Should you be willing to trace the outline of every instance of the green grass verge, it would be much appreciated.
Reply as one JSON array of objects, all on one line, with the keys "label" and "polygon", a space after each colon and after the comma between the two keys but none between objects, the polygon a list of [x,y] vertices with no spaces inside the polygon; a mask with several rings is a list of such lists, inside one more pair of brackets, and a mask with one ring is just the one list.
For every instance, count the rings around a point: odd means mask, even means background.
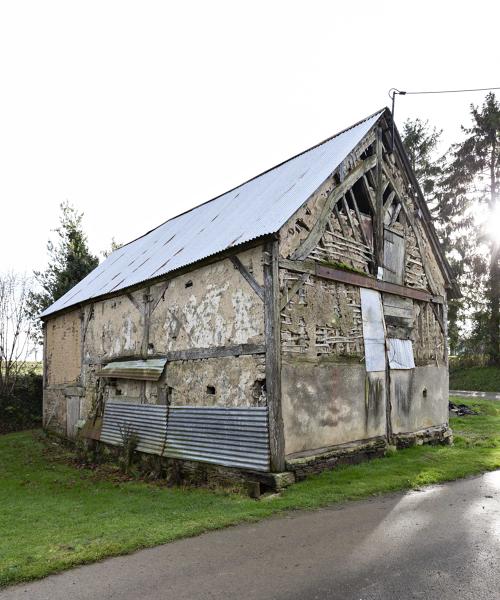
[{"label": "green grass verge", "polygon": [[475,367],[462,368],[450,371],[450,380],[449,385],[451,390],[463,390],[489,392],[500,392],[500,368],[491,366]]},{"label": "green grass verge", "polygon": [[100,479],[90,470],[76,468],[48,457],[38,434],[31,431],[0,436],[0,586],[36,578],[80,564],[193,535],[245,521],[258,520],[285,510],[314,508],[338,502],[455,479],[500,468],[500,404],[486,401],[467,402],[482,412],[480,416],[451,419],[456,441],[454,446],[421,446],[395,452],[384,458],[324,473],[292,486],[281,495],[257,501],[242,496],[211,492],[206,490],[170,488],[139,482],[116,482]]}]

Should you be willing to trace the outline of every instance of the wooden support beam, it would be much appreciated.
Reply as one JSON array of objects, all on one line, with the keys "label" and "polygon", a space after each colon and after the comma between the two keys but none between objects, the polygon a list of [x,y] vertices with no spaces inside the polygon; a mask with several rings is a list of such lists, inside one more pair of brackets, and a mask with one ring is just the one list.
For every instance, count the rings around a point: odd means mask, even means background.
[{"label": "wooden support beam", "polygon": [[196,360],[210,358],[233,357],[258,354],[264,354],[266,351],[266,346],[257,344],[240,344],[232,346],[223,346],[208,348],[193,348],[184,350],[170,351],[165,354],[168,362],[184,360]]},{"label": "wooden support beam", "polygon": [[[350,210],[345,195],[342,198],[342,204],[344,211],[346,214],[355,239],[359,243],[363,243],[360,235],[355,225],[351,215]],[[361,230],[361,223],[359,227]]]},{"label": "wooden support beam", "polygon": [[378,268],[383,266],[384,250],[384,234],[383,211],[383,181],[382,177],[383,171],[383,156],[382,131],[380,127],[377,128],[376,147],[376,195],[374,221],[374,250],[376,273]]},{"label": "wooden support beam", "polygon": [[366,172],[375,166],[376,160],[376,156],[371,156],[355,167],[343,181],[331,191],[325,202],[319,217],[312,228],[308,236],[293,253],[291,257],[294,260],[304,260],[316,246],[324,232],[327,220],[337,202]]},{"label": "wooden support beam", "polygon": [[308,273],[302,273],[298,280],[297,279],[289,290],[285,290],[282,295],[280,301],[280,313],[284,309],[291,299],[298,291],[304,284],[307,279],[308,279],[309,275]]},{"label": "wooden support beam", "polygon": [[234,266],[248,283],[259,297],[264,302],[264,291],[262,287],[258,283],[253,276],[243,264],[237,256],[228,257]]},{"label": "wooden support beam", "polygon": [[386,213],[388,209],[391,205],[396,195],[396,192],[393,190],[389,195],[387,199],[384,204],[383,209],[384,214]]},{"label": "wooden support beam", "polygon": [[153,313],[157,307],[159,303],[164,297],[165,293],[169,286],[170,282],[168,280],[161,289],[157,297],[153,302],[152,308],[151,309],[151,313]]},{"label": "wooden support beam", "polygon": [[333,280],[348,284],[366,288],[373,289],[403,297],[440,304],[444,304],[444,298],[438,295],[434,295],[425,290],[417,289],[377,280],[369,276],[324,266],[313,261],[294,261],[286,259],[280,259],[279,266],[282,268],[300,273],[312,274],[322,278]]},{"label": "wooden support beam", "polygon": [[267,396],[271,471],[280,472],[285,469],[284,430],[281,405],[281,350],[280,327],[279,288],[279,271],[278,267],[279,249],[277,240],[265,243],[264,256],[264,319],[266,350],[266,392]]},{"label": "wooden support beam", "polygon": [[370,184],[368,180],[366,173],[362,178],[363,183],[369,199],[371,209],[372,209],[373,214],[375,214],[376,206],[376,196],[373,189]]},{"label": "wooden support beam", "polygon": [[352,188],[349,191],[354,207],[357,219],[358,219],[359,226],[362,238],[366,246],[371,249],[371,246],[362,226],[362,219],[356,199],[353,191]]},{"label": "wooden support beam", "polygon": [[440,296],[436,296],[424,290],[406,287],[400,285],[378,280],[359,274],[348,271],[343,271],[338,269],[334,269],[318,264],[316,270],[316,275],[323,278],[337,281],[348,284],[371,289],[400,296],[428,302],[439,303],[443,303],[444,299]]}]

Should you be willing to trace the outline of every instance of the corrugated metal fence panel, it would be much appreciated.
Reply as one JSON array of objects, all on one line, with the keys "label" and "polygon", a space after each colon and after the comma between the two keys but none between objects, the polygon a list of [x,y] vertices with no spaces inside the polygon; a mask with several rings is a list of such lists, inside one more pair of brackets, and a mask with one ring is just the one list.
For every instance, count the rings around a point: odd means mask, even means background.
[{"label": "corrugated metal fence panel", "polygon": [[116,445],[122,445],[122,432],[128,428],[139,436],[138,450],[142,452],[162,454],[165,443],[167,420],[167,407],[163,405],[137,404],[122,402],[108,401],[105,405],[101,435],[101,441]]},{"label": "corrugated metal fence panel", "polygon": [[267,407],[244,408],[200,407],[171,407],[169,411],[166,456],[264,471],[268,471],[270,458],[269,448]]},{"label": "corrugated metal fence panel", "polygon": [[267,407],[243,408],[208,407],[169,407],[165,406],[108,401],[105,405],[101,441],[116,445],[122,445],[122,431],[128,427],[139,436],[138,451],[159,454],[170,457],[263,471],[268,471],[270,467],[270,458]]},{"label": "corrugated metal fence panel", "polygon": [[[155,229],[116,250],[78,284],[43,312],[43,316],[99,296],[117,291],[194,263],[204,258],[265,235],[277,232],[280,228],[327,178],[359,143],[375,124],[383,112],[378,112],[337,135],[265,172],[234,189],[167,221]],[[195,144],[192,156],[198,157]]]}]

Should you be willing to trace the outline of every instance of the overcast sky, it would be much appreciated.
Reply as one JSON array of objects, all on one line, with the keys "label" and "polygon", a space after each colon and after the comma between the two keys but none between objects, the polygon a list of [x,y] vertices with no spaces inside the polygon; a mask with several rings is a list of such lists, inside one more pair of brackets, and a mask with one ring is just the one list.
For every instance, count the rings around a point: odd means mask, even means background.
[{"label": "overcast sky", "polygon": [[[85,213],[84,225],[94,253],[109,248],[112,237],[121,243],[129,241],[178,213],[219,194],[390,103],[387,92],[393,86],[409,90],[500,86],[498,30],[500,3],[492,1],[320,1],[219,1],[201,2],[105,1],[4,1],[0,5],[0,269],[30,270],[46,266],[46,240],[58,222],[59,204],[67,200]],[[447,143],[460,137],[460,124],[467,122],[469,102],[481,102],[484,94],[458,94],[442,96],[408,96],[398,99],[396,119],[400,125],[407,117],[423,117],[445,130]]]}]

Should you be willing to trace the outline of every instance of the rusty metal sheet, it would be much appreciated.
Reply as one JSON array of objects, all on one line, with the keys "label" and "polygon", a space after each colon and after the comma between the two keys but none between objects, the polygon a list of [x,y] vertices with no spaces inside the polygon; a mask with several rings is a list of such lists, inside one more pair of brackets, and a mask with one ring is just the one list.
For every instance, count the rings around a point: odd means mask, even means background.
[{"label": "rusty metal sheet", "polygon": [[385,328],[382,305],[381,294],[377,291],[370,289],[360,288],[363,335],[365,350],[365,363],[367,372],[380,371],[385,371],[386,365],[385,334]]},{"label": "rusty metal sheet", "polygon": [[83,280],[42,313],[43,317],[93,298],[99,297],[166,274],[228,249],[278,231],[286,222],[335,170],[377,122],[383,111],[382,110],[331,138],[263,173],[234,189],[167,221],[155,229],[116,250]]},{"label": "rusty metal sheet", "polygon": [[125,379],[153,381],[158,381],[164,369],[167,362],[165,357],[160,359],[135,360],[125,361],[116,361],[109,363],[98,372],[98,376]]}]

